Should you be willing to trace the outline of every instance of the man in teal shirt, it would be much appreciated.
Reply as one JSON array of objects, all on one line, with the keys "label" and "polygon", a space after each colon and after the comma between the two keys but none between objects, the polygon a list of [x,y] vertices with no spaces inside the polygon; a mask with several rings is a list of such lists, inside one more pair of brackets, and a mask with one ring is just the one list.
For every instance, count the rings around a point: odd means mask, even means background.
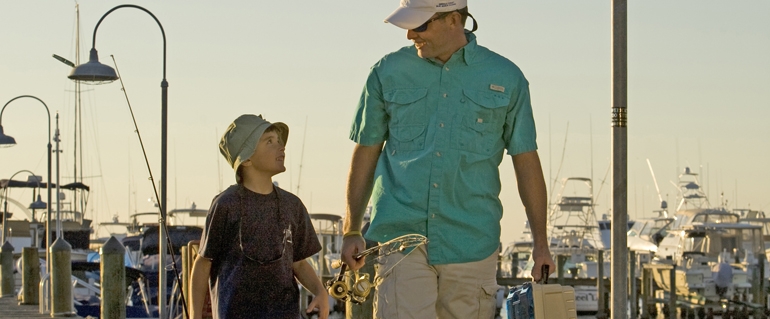
[{"label": "man in teal shirt", "polygon": [[[407,36],[414,44],[387,55],[372,67],[359,103],[349,137],[356,143],[348,183],[342,259],[354,270],[363,266],[363,260],[355,260],[352,256],[366,247],[360,233],[363,214],[371,196],[373,206],[371,224],[366,234],[367,239],[384,242],[405,234],[421,234],[429,238],[428,246],[386,257],[377,272],[382,279],[375,300],[375,318],[492,318],[497,287],[495,276],[500,237],[500,221],[503,209],[499,197],[501,187],[499,169],[504,150],[512,157],[521,198],[531,225],[534,243],[533,257],[535,270],[547,264],[553,272],[556,268],[550,255],[546,232],[546,191],[535,139],[535,130],[527,81],[517,66],[505,58],[479,45],[472,32],[464,29],[468,13],[466,0],[402,0],[400,7],[385,21],[407,30]],[[533,271],[534,280],[541,277],[540,271]]]}]

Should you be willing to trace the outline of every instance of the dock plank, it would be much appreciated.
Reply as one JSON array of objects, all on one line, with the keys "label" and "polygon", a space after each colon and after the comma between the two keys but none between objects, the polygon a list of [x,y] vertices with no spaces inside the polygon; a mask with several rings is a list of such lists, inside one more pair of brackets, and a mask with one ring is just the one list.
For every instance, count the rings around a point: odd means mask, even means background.
[{"label": "dock plank", "polygon": [[[39,305],[19,305],[17,299],[14,297],[5,297],[0,299],[0,319],[25,318],[51,318],[50,314],[39,314]],[[82,318],[80,317],[69,317],[72,318]]]}]

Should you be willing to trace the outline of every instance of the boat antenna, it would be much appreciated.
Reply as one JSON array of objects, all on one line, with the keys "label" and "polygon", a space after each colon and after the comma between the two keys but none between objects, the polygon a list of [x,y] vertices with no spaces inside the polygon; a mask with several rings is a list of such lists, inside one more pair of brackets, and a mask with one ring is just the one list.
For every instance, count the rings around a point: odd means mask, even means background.
[{"label": "boat antenna", "polygon": [[650,160],[647,158],[646,160],[651,173],[660,203],[660,207],[661,211],[660,212],[661,216],[659,217],[667,217],[667,203],[662,197],[654,172],[653,168],[652,168]]},{"label": "boat antenna", "polygon": [[[110,55],[113,61],[117,75],[121,85],[121,89],[124,93],[134,126],[136,134],[138,138],[149,175],[149,180],[151,181],[156,202],[160,204],[159,196],[147,155],[135,117],[124,85],[117,64],[115,60],[114,55]],[[182,282],[181,276],[175,261],[176,259],[174,251],[173,243],[170,236],[166,236],[168,252],[171,256],[172,263],[172,267],[175,277],[178,282]],[[166,213],[163,209],[162,205],[158,205],[161,216],[159,227],[163,227],[165,232],[168,234],[168,230],[166,222]],[[180,295],[185,315],[189,319],[189,315],[187,311],[188,307],[186,300],[184,291],[180,290]],[[166,265],[159,265],[159,271],[165,271]]]}]

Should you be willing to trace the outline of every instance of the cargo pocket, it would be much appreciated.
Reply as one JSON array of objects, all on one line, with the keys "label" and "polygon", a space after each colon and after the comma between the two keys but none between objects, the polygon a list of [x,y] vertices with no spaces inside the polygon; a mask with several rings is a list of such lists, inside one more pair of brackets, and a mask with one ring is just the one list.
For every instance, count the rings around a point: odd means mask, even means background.
[{"label": "cargo pocket", "polygon": [[393,151],[411,151],[424,149],[425,144],[425,134],[427,123],[427,108],[426,104],[427,88],[412,88],[408,89],[394,89],[383,92],[383,97],[386,102],[386,108],[391,120],[389,124],[389,149]]},{"label": "cargo pocket", "polygon": [[500,287],[496,284],[486,284],[481,287],[479,292],[478,305],[478,319],[485,319],[494,318],[496,310],[496,302],[497,292]]},{"label": "cargo pocket", "polygon": [[426,125],[395,125],[390,128],[390,134],[392,138],[388,142],[392,144],[392,149],[398,151],[407,151],[420,150],[424,148],[425,140],[425,131]]},{"label": "cargo pocket", "polygon": [[463,90],[464,98],[464,110],[458,114],[453,125],[452,140],[452,147],[455,149],[487,155],[491,155],[504,146],[502,138],[504,121],[508,106],[511,98],[504,94],[471,90]]}]

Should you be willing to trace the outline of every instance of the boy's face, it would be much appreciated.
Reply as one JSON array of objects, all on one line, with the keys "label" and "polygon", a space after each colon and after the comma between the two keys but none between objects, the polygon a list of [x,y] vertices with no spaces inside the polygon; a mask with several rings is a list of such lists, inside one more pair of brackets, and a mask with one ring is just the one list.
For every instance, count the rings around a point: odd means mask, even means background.
[{"label": "boy's face", "polygon": [[243,163],[243,165],[249,166],[259,172],[272,176],[285,171],[286,169],[284,164],[285,154],[285,150],[284,141],[281,140],[277,131],[271,131],[263,134],[258,142],[255,153],[249,158],[248,162]]}]

